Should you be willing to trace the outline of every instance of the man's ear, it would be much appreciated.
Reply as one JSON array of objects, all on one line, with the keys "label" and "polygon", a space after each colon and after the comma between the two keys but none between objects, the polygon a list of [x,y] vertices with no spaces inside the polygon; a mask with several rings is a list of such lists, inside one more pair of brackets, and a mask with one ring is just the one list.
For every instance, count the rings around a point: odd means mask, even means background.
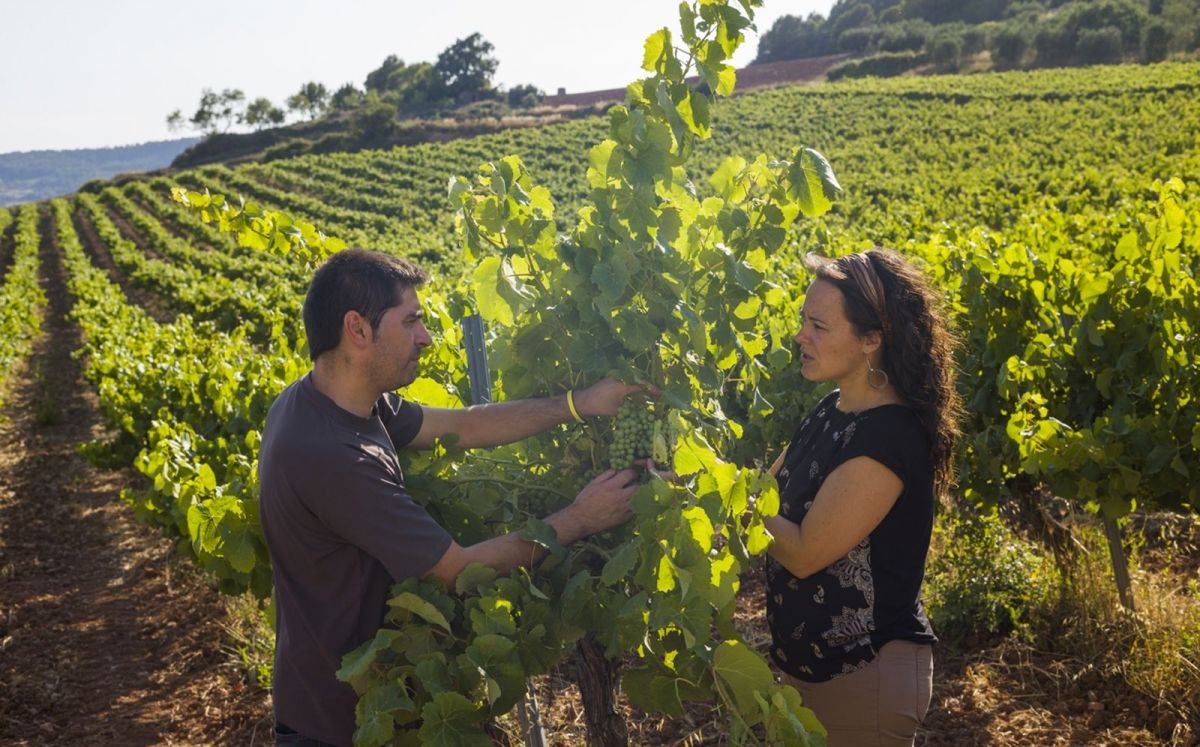
[{"label": "man's ear", "polygon": [[356,310],[348,310],[343,317],[342,332],[343,339],[353,348],[365,347],[373,341],[373,331],[369,321]]}]

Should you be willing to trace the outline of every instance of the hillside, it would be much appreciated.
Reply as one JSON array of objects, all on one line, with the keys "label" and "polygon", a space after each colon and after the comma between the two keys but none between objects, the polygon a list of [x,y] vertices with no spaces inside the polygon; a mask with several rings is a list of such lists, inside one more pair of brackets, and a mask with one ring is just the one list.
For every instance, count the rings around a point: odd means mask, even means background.
[{"label": "hillside", "polygon": [[[186,169],[217,163],[229,165],[280,160],[305,155],[363,151],[464,139],[511,129],[538,127],[595,116],[625,97],[624,87],[594,91],[548,95],[537,105],[513,108],[495,100],[478,102],[432,115],[396,117],[391,109],[360,107],[346,111],[330,112],[315,120],[260,130],[252,133],[222,133],[207,137],[179,155],[171,164],[173,168]],[[739,70],[736,96],[765,87],[821,81],[831,66],[845,58],[843,54],[823,58],[750,65]],[[694,78],[689,81],[696,86],[700,79]]]},{"label": "hillside", "polygon": [[191,137],[174,140],[105,148],[61,150],[41,150],[0,154],[0,205],[11,205],[74,192],[90,180],[111,178],[121,173],[150,171],[165,168],[177,156],[187,148],[198,142],[199,138]]},{"label": "hillside", "polygon": [[1195,0],[971,0],[965,3],[940,0],[837,0],[828,15],[782,16],[759,38],[757,62],[811,58],[840,52],[855,57],[830,71],[829,78],[900,75],[911,70],[932,69],[941,72],[1022,69],[1133,62],[1152,63],[1171,58],[1194,59],[1200,47],[1200,3]]}]

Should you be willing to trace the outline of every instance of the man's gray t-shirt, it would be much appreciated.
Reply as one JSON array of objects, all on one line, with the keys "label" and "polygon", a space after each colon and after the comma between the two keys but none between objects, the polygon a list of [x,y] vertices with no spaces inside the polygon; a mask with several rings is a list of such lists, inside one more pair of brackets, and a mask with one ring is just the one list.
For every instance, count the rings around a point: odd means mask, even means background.
[{"label": "man's gray t-shirt", "polygon": [[273,565],[277,609],[276,644],[273,695],[276,719],[305,736],[345,747],[351,747],[357,697],[351,687],[335,678],[342,656],[373,636],[383,623],[389,586],[398,580],[426,574],[449,548],[451,537],[408,495],[395,450],[414,439],[424,419],[420,407],[389,393],[380,398],[370,418],[361,418],[343,409],[316,389],[309,374],[284,390],[269,410],[259,455],[261,522]]}]

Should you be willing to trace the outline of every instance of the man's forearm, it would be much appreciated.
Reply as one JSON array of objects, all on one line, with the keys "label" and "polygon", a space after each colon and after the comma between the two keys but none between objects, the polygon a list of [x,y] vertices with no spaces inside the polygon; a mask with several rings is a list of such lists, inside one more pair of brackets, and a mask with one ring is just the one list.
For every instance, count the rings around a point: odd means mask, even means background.
[{"label": "man's forearm", "polygon": [[472,406],[462,411],[460,439],[460,445],[465,448],[484,448],[516,442],[545,431],[555,426],[568,422],[572,419],[564,394],[554,397],[521,400]]},{"label": "man's forearm", "polygon": [[[460,549],[455,545],[430,573],[439,578],[452,589],[458,575],[465,567],[473,563],[478,563],[496,570],[503,575],[519,567],[531,567],[545,555],[545,549],[533,542],[523,539],[518,532],[511,532]],[[544,520],[555,530],[558,544],[568,545],[590,534],[591,530],[569,505]]]}]

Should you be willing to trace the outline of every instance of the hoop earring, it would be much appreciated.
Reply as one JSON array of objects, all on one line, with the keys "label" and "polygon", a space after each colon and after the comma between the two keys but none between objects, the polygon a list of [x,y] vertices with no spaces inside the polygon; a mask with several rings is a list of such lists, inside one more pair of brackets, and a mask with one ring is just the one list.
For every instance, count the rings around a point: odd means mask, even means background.
[{"label": "hoop earring", "polygon": [[[867,356],[868,367],[867,382],[870,387],[878,390],[886,387],[889,383],[889,377],[886,371],[872,367],[870,361],[869,356]],[[882,377],[882,381],[878,382],[876,375]]]}]

